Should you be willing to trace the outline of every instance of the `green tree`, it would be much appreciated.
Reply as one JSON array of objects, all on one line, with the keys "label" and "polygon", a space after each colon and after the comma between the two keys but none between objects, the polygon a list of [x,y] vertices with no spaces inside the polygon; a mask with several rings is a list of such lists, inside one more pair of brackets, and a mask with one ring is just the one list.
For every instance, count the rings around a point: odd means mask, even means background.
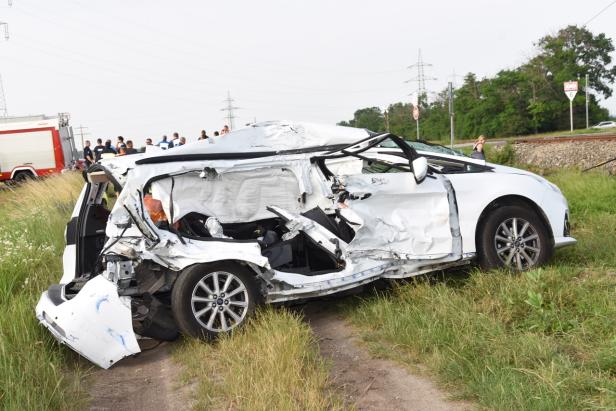
[{"label": "green tree", "polygon": [[536,59],[553,74],[555,81],[560,83],[578,78],[582,78],[588,73],[590,78],[590,87],[602,94],[604,98],[609,98],[612,94],[611,84],[616,80],[616,67],[609,67],[612,62],[611,53],[615,50],[611,39],[602,33],[595,36],[586,28],[571,25],[560,30],[554,35],[548,35],[539,40],[537,44],[540,50],[538,56],[530,60],[531,65]]},{"label": "green tree", "polygon": [[[488,137],[524,134],[569,129],[569,102],[563,91],[563,81],[579,79],[583,81],[585,75],[589,73],[591,89],[598,91],[599,95],[589,94],[589,118],[591,123],[607,119],[609,112],[600,106],[597,97],[608,98],[612,93],[611,86],[616,79],[616,67],[611,67],[612,61],[610,54],[614,51],[613,41],[602,33],[595,35],[584,27],[568,26],[553,34],[545,36],[536,43],[537,54],[519,67],[501,71],[492,77],[479,79],[472,73],[467,74],[462,85],[455,91],[454,110],[456,114],[455,131],[457,138],[472,138],[482,134]],[[448,98],[444,90],[429,104],[425,97],[420,98],[421,115],[420,124],[420,138],[431,140],[449,140],[449,126]],[[416,138],[415,123],[411,116],[412,104],[399,102],[389,105],[388,110],[390,131],[407,138]],[[354,118],[345,124],[369,128],[378,132],[385,128],[383,114],[380,109],[373,107],[359,110],[355,113]],[[575,127],[582,128],[585,124],[585,96],[580,92],[573,102]]]},{"label": "green tree", "polygon": [[355,127],[360,128],[364,128],[376,132],[385,131],[385,121],[384,116],[380,108],[376,107],[368,107],[370,108],[365,108],[355,111],[353,119],[339,122],[338,125]]}]

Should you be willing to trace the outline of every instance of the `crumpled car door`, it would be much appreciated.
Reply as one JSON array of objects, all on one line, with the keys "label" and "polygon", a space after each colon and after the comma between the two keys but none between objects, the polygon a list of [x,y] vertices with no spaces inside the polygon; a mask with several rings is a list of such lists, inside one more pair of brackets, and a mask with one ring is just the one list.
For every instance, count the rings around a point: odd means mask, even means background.
[{"label": "crumpled car door", "polygon": [[441,175],[432,175],[425,179],[421,184],[417,184],[412,173],[408,172],[356,174],[340,178],[348,195],[345,204],[350,212],[358,217],[360,226],[357,230],[355,237],[348,246],[347,251],[351,256],[363,256],[382,259],[404,259],[409,260],[440,259],[448,256],[455,252],[454,247],[459,249],[459,232],[455,200],[451,184]]}]

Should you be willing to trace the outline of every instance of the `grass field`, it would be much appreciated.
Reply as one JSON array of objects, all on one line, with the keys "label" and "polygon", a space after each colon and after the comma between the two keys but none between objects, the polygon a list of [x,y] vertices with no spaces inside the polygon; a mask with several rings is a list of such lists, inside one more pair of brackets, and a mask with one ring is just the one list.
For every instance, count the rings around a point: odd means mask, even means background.
[{"label": "grass field", "polygon": [[[34,314],[34,307],[42,291],[59,280],[62,270],[61,254],[64,248],[63,232],[84,181],[79,174],[67,174],[25,184],[17,189],[0,193],[0,245],[3,251],[0,255],[0,368],[0,410],[55,410],[80,409],[87,405],[84,386],[80,382],[86,373],[78,366],[77,355],[56,343],[51,334],[38,324]],[[308,410],[341,409],[341,402],[327,389],[328,381],[327,368],[318,355],[318,348],[309,328],[297,315],[281,310],[262,310],[252,323],[239,332],[212,345],[193,340],[179,344],[176,355],[179,362],[186,365],[187,375],[200,382],[197,407],[203,409],[222,408],[245,409],[303,409]]]},{"label": "grass field", "polygon": [[283,309],[265,308],[250,323],[231,336],[219,339],[215,344],[208,344],[192,339],[186,340],[176,351],[175,356],[186,368],[186,378],[198,382],[196,408],[204,410],[215,409],[252,410],[343,410],[342,401],[328,388],[329,380],[326,366],[319,355],[317,344],[308,325],[297,315]]},{"label": "grass field", "polygon": [[[613,178],[600,174],[559,171],[547,177],[560,186],[570,202],[574,235],[580,240],[578,246],[558,252],[548,266],[522,275],[500,271],[453,273],[423,277],[376,296],[365,295],[346,302],[344,310],[376,354],[410,365],[422,363],[444,384],[488,409],[616,409],[616,184]],[[71,351],[59,346],[34,318],[34,307],[41,291],[60,277],[63,232],[83,180],[75,173],[29,183],[14,191],[0,193],[0,307],[0,409],[70,409],[83,407],[86,401],[79,381],[84,374]],[[212,345],[188,339],[177,347],[175,358],[186,367],[186,378],[197,381],[197,409],[342,409],[341,400],[330,390],[326,364],[319,357],[318,348],[309,327],[298,316],[283,309],[264,309],[248,326]]]},{"label": "grass field", "polygon": [[476,269],[468,273],[423,277],[381,295],[357,299],[345,309],[349,319],[362,330],[363,337],[375,353],[409,364],[423,363],[444,384],[454,387],[461,394],[490,409],[507,410],[531,409],[546,410],[616,409],[616,182],[613,177],[597,174],[560,171],[547,177],[562,189],[570,204],[573,234],[580,241],[576,247],[559,251],[548,266],[522,274],[513,274],[503,271],[483,272]]},{"label": "grass field", "polygon": [[63,232],[72,210],[76,198],[84,182],[79,174],[70,173],[36,182],[30,182],[14,190],[0,193],[0,287],[0,380],[0,409],[15,410],[71,409],[79,406],[82,399],[79,383],[80,371],[75,364],[75,356],[68,350],[60,347],[46,330],[39,326],[34,314],[34,308],[42,290],[46,289],[48,285],[58,281],[62,271],[61,257],[64,246]]}]

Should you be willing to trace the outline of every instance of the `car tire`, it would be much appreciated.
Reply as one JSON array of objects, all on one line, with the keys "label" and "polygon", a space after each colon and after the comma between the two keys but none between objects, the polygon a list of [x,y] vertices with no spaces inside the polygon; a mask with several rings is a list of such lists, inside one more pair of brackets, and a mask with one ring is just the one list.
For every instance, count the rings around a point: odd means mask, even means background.
[{"label": "car tire", "polygon": [[488,215],[481,226],[478,248],[480,265],[485,269],[500,268],[506,267],[515,271],[523,271],[540,266],[547,262],[553,251],[553,247],[548,230],[544,223],[535,212],[524,207],[516,205],[498,207]]},{"label": "car tire", "polygon": [[183,334],[194,337],[209,340],[216,338],[219,334],[228,332],[243,324],[253,313],[257,305],[261,304],[263,300],[255,275],[241,265],[232,262],[216,263],[192,265],[181,272],[172,290],[171,301],[172,310],[178,327]]},{"label": "car tire", "polygon": [[35,178],[31,172],[27,171],[21,171],[16,173],[13,179],[14,183],[18,184],[22,184]]}]

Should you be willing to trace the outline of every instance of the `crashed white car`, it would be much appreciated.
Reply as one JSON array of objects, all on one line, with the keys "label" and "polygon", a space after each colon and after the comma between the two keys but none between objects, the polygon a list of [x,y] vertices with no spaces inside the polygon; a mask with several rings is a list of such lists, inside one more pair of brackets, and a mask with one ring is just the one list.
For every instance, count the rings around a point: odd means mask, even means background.
[{"label": "crashed white car", "polygon": [[[555,248],[576,243],[569,233],[567,202],[556,186],[532,173],[462,156],[444,147],[406,141],[392,134],[377,134],[361,129],[300,123],[272,122],[252,125],[226,135],[168,150],[106,160],[89,168],[86,182],[67,227],[63,277],[43,293],[36,309],[37,318],[59,340],[104,369],[139,350],[137,338],[176,339],[178,332],[208,339],[241,325],[258,304],[318,297],[357,287],[381,278],[402,278],[478,261],[482,266],[523,270],[546,263]],[[121,193],[110,210],[105,192],[109,189]]]}]

